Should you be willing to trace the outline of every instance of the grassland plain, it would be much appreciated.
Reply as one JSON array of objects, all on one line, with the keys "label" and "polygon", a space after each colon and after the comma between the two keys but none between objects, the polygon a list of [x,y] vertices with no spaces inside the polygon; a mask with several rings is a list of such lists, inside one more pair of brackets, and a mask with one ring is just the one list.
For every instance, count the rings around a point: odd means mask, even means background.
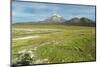
[{"label": "grassland plain", "polygon": [[[56,24],[50,25],[36,25],[28,24],[30,25],[26,24],[28,25],[22,24],[15,24],[17,25],[12,25],[12,58],[13,56],[12,61],[14,63],[16,63],[16,59],[17,55],[16,54],[20,51],[26,50],[30,50],[32,51],[34,56],[35,56],[35,61],[33,61],[33,64],[54,63],[74,62],[89,61],[95,61],[96,59],[96,42],[95,31],[95,27],[79,26],[75,26],[59,25],[54,25]],[[19,40],[20,39],[14,40],[17,38],[23,38]],[[29,38],[23,39],[26,37],[30,37],[32,38]],[[34,36],[38,36],[40,37],[35,37],[35,39]],[[32,35],[33,37],[31,37]]]}]

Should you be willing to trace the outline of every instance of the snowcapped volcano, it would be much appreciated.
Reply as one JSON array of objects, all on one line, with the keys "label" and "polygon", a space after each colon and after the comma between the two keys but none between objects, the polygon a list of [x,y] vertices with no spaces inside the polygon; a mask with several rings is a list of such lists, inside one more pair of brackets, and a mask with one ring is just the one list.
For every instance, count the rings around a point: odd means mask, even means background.
[{"label": "snowcapped volcano", "polygon": [[61,23],[66,21],[61,15],[57,14],[53,14],[53,15],[49,17],[44,21],[49,22],[56,22]]},{"label": "snowcapped volcano", "polygon": [[61,15],[55,13],[55,14],[52,15],[52,17],[56,18],[60,17],[59,18],[63,16],[59,16]]}]

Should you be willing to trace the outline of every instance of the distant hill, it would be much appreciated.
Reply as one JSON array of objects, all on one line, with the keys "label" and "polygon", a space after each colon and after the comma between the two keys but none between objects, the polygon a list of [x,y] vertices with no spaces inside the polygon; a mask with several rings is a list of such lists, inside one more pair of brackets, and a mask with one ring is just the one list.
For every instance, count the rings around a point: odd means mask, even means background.
[{"label": "distant hill", "polygon": [[84,17],[80,18],[75,18],[77,17],[73,18],[65,22],[64,23],[68,25],[72,25],[85,26],[96,26],[96,25],[95,21],[93,21],[90,19]]}]

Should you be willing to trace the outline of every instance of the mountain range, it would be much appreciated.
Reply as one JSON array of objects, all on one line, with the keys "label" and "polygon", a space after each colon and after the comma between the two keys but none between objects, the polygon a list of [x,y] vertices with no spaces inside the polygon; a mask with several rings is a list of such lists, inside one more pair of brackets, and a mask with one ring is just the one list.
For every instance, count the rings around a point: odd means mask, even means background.
[{"label": "mountain range", "polygon": [[96,26],[95,21],[92,20],[85,17],[80,17],[82,18],[75,17],[69,20],[67,20],[63,17],[57,14],[55,14],[42,21],[39,22],[42,23],[42,22],[45,23],[53,23],[60,24],[73,25],[86,26]]},{"label": "mountain range", "polygon": [[96,25],[95,21],[92,20],[85,17],[80,17],[82,18],[75,17],[69,20],[67,20],[62,16],[58,14],[53,14],[53,15],[42,21],[35,22],[31,22],[29,23],[36,24],[59,24],[72,25],[85,26],[96,26]]}]

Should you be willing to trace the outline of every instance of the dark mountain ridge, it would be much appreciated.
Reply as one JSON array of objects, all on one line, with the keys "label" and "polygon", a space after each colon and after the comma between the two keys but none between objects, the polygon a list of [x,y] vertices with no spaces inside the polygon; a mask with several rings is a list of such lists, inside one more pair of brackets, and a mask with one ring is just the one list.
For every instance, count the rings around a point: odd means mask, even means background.
[{"label": "dark mountain ridge", "polygon": [[63,23],[70,25],[74,25],[83,26],[96,26],[96,25],[95,21],[92,20],[85,17],[78,18],[74,17],[76,18],[73,18]]}]

